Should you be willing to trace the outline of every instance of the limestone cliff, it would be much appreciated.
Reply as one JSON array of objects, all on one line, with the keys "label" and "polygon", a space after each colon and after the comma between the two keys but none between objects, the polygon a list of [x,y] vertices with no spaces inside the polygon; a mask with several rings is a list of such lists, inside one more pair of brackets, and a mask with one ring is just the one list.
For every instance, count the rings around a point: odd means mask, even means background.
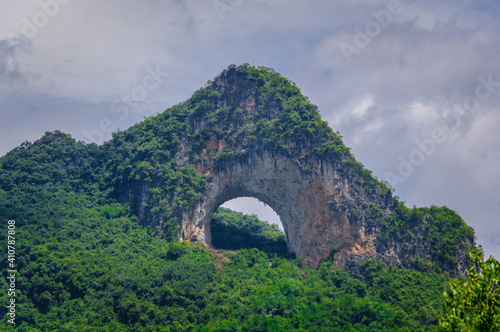
[{"label": "limestone cliff", "polygon": [[[293,83],[268,68],[244,66],[231,66],[187,101],[137,126],[132,131],[147,131],[152,134],[144,139],[145,160],[130,173],[135,181],[118,183],[115,189],[122,201],[130,201],[143,225],[163,226],[167,221],[178,226],[177,231],[181,240],[199,241],[211,244],[210,224],[214,211],[227,200],[244,196],[255,197],[273,208],[280,217],[286,234],[289,250],[303,257],[307,264],[318,265],[322,259],[332,258],[338,266],[355,269],[357,264],[365,258],[377,258],[389,264],[420,267],[433,263],[439,264],[440,268],[462,274],[465,268],[465,251],[474,245],[473,232],[462,221],[454,226],[463,231],[453,238],[453,247],[430,242],[432,232],[443,232],[450,227],[440,215],[449,211],[419,210],[416,216],[393,196],[387,185],[377,180],[357,161],[343,144],[340,137],[321,119],[317,110]],[[113,139],[126,141],[127,131]],[[168,151],[167,156],[151,157],[163,150]],[[111,142],[109,146],[121,146],[122,143]],[[454,248],[449,252],[442,253],[447,248]],[[158,130],[159,123],[166,129]]]}]

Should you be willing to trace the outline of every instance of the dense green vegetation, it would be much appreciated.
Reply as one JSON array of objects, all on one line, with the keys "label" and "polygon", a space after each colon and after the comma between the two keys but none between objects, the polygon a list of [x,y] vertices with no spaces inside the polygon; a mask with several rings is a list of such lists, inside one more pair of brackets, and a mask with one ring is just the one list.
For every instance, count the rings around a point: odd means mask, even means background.
[{"label": "dense green vegetation", "polygon": [[496,260],[491,256],[486,261],[482,252],[478,249],[474,249],[469,253],[472,263],[468,268],[469,274],[465,280],[460,278],[455,279],[450,281],[449,288],[444,294],[445,298],[444,305],[444,313],[440,320],[440,325],[450,331],[500,331],[500,262]]},{"label": "dense green vegetation", "polygon": [[197,149],[201,139],[200,133],[195,131],[188,123],[188,116],[190,112],[188,103],[175,106],[158,116],[148,118],[144,121],[130,128],[126,131],[115,133],[112,140],[104,144],[100,150],[95,162],[96,167],[101,175],[101,185],[115,198],[119,199],[119,195],[128,190],[136,191],[142,188],[147,196],[145,201],[138,203],[138,197],[134,197],[132,204],[132,213],[140,217],[141,221],[148,220],[149,225],[162,225],[162,232],[171,240],[177,239],[178,235],[179,214],[193,202],[203,198],[202,191],[207,182],[195,170],[191,162],[181,166],[176,163],[178,158],[175,154],[182,140],[191,140],[191,150],[188,155],[188,162],[193,159],[193,149]]},{"label": "dense green vegetation", "polygon": [[[439,272],[456,270],[458,265],[457,258],[466,254],[461,252],[461,244],[465,242],[473,243],[474,237],[474,232],[457,213],[446,207],[418,207],[409,208],[405,206],[403,202],[397,201],[394,213],[388,214],[377,206],[371,206],[371,213],[368,217],[372,220],[382,220],[382,231],[378,239],[378,245],[387,248],[393,241],[397,242],[404,254],[403,262],[405,266],[424,271],[432,271]],[[414,256],[419,252],[426,252],[426,260]]]},{"label": "dense green vegetation", "polygon": [[[127,208],[117,203],[105,206],[82,210],[80,216],[67,220],[58,227],[48,224],[46,232],[41,236],[35,224],[19,227],[16,236],[18,240],[18,302],[16,324],[23,331],[272,331],[299,330],[308,331],[341,330],[389,330],[400,331],[437,330],[437,321],[441,303],[440,296],[448,277],[438,274],[425,274],[406,269],[387,269],[375,262],[366,262],[362,267],[362,274],[355,278],[325,262],[318,268],[301,267],[300,261],[274,257],[256,249],[242,249],[235,253],[210,249],[194,244],[169,242],[149,228],[140,227],[135,220],[126,217]],[[7,300],[7,284],[2,277],[0,295],[3,309]],[[3,317],[1,324],[8,331],[7,317]],[[0,264],[6,267],[6,258],[3,254]],[[218,217],[231,212],[224,210]]]},{"label": "dense green vegetation", "polygon": [[[239,83],[228,87],[223,79],[217,79],[195,93],[193,98],[130,128],[113,134],[113,139],[102,146],[77,142],[68,135],[57,131],[47,133],[35,143],[26,142],[0,159],[0,224],[4,230],[0,233],[1,247],[6,248],[7,220],[16,220],[16,267],[19,272],[16,282],[16,326],[19,331],[400,331],[437,331],[444,287],[457,264],[456,257],[461,243],[473,240],[473,232],[456,213],[446,208],[408,208],[392,196],[391,190],[371,175],[353,156],[294,84],[270,69],[244,65],[230,68],[221,75],[233,75]],[[327,260],[318,267],[304,267],[302,261],[286,251],[286,237],[278,229],[250,216],[224,209],[217,210],[211,225],[215,250],[198,244],[177,242],[181,212],[202,198],[207,180],[196,171],[196,167],[205,166],[211,160],[220,168],[233,157],[243,157],[256,145],[268,147],[296,161],[306,173],[312,158],[335,158],[364,190],[366,195],[381,195],[394,202],[394,214],[373,206],[367,220],[383,220],[380,246],[389,246],[393,240],[399,241],[409,255],[424,243],[429,244],[429,260],[411,261],[400,268],[388,267],[377,261],[367,261],[358,267],[359,273],[351,276]],[[15,330],[5,315],[8,286],[4,274],[0,286],[0,330]],[[250,92],[254,95],[256,113],[243,111],[244,105],[222,105],[222,101],[237,98]],[[226,140],[222,149],[208,148],[203,142],[211,140],[198,126],[210,126]],[[7,267],[7,255],[0,255],[0,266]],[[184,142],[187,149],[178,149]]]}]

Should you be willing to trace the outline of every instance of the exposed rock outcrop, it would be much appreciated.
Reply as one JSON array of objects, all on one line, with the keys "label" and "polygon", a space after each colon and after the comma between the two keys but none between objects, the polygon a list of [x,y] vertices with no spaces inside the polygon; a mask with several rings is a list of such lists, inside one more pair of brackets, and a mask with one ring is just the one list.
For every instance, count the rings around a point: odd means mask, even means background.
[{"label": "exposed rock outcrop", "polygon": [[[210,223],[214,211],[227,200],[243,196],[254,197],[272,207],[280,217],[287,237],[289,250],[305,258],[306,263],[316,265],[323,259],[334,253],[338,263],[353,254],[360,256],[373,256],[377,254],[374,240],[377,233],[359,218],[353,222],[348,219],[347,213],[358,204],[359,197],[363,195],[358,186],[353,185],[342,169],[342,163],[334,160],[316,160],[310,172],[304,172],[295,162],[284,156],[265,150],[254,150],[244,156],[229,158],[218,167],[200,167],[200,171],[205,177],[210,179],[204,201],[194,205],[190,211],[186,213],[183,219],[181,237],[186,240],[194,240],[211,244]],[[391,205],[392,201],[387,198],[381,202],[386,209]]]}]

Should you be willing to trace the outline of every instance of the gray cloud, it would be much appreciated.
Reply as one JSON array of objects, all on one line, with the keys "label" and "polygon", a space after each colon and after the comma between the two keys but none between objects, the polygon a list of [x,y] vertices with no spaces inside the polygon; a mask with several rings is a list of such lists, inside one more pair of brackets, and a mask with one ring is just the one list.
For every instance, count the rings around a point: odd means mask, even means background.
[{"label": "gray cloud", "polygon": [[3,91],[11,93],[22,88],[28,86],[30,79],[23,69],[21,60],[22,56],[31,52],[31,46],[30,41],[24,38],[19,37],[15,38],[0,40],[0,86]]}]

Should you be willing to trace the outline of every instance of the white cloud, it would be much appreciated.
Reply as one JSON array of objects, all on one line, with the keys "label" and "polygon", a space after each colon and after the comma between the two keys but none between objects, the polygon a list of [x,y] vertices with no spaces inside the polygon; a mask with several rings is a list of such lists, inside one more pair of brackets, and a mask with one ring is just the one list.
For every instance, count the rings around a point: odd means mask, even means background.
[{"label": "white cloud", "polygon": [[410,126],[414,128],[419,129],[423,126],[429,126],[436,125],[440,120],[440,115],[438,110],[434,106],[430,105],[426,105],[418,101],[415,101],[409,105],[408,116],[409,127]]},{"label": "white cloud", "polygon": [[373,106],[374,106],[374,99],[369,96],[368,96],[364,98],[352,108],[352,114],[356,117],[360,119],[364,117],[369,109]]}]

